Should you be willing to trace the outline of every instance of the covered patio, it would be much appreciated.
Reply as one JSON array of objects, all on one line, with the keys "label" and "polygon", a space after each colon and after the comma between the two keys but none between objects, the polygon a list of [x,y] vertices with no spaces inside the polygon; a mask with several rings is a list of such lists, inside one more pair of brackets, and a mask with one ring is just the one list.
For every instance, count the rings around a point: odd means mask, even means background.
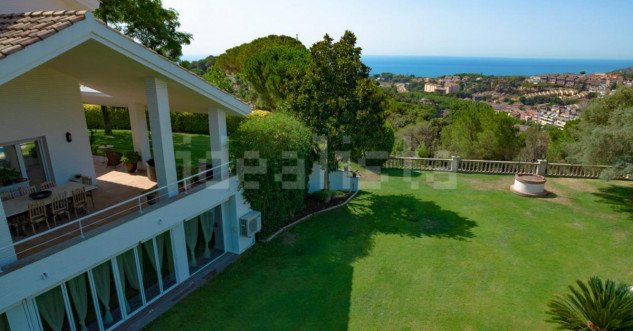
[{"label": "covered patio", "polygon": [[[23,172],[26,184],[40,191],[43,183],[50,182],[59,187],[73,186],[72,182],[79,176],[90,180],[81,184],[88,194],[88,216],[80,216],[82,222],[75,224],[77,217],[73,215],[59,221],[56,227],[41,224],[31,236],[10,231],[4,207],[0,209],[0,257],[0,265],[66,242],[128,216],[132,210],[140,211],[153,201],[142,193],[155,186],[162,189],[157,194],[163,197],[176,197],[183,185],[177,180],[176,158],[192,158],[187,155],[175,155],[170,118],[170,112],[191,112],[208,114],[211,149],[203,161],[218,167],[212,170],[213,178],[219,181],[228,178],[228,160],[226,122],[226,115],[244,115],[251,111],[246,104],[221,91],[157,54],[151,52],[95,20],[90,13],[76,13],[76,21],[61,33],[31,45],[20,52],[21,56],[8,56],[0,62],[0,118],[11,125],[0,131],[0,146],[7,144],[17,146],[33,141],[41,170],[40,177]],[[87,103],[128,108],[134,150],[141,155],[141,164],[150,159],[155,161],[156,183],[149,181],[143,172],[126,174],[122,165],[114,170],[93,158],[83,105]],[[27,221],[33,224],[33,216],[26,212]],[[93,212],[99,212],[94,221],[89,218]],[[127,201],[138,196],[137,202]]]}]

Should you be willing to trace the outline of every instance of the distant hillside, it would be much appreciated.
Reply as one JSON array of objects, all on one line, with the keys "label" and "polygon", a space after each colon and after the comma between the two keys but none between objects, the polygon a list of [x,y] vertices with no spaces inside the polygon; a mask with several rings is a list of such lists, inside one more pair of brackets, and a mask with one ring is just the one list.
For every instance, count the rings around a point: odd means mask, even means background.
[{"label": "distant hillside", "polygon": [[610,73],[633,73],[633,66],[625,68],[615,70]]}]

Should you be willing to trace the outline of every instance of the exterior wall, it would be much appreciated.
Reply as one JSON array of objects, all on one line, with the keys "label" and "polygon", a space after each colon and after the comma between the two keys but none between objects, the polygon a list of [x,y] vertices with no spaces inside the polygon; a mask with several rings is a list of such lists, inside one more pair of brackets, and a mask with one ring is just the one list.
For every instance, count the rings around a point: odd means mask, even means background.
[{"label": "exterior wall", "polygon": [[[95,174],[92,160],[87,126],[79,88],[79,82],[75,79],[50,69],[40,67],[5,84],[0,86],[0,143],[10,142],[44,136],[50,164],[52,179],[59,183],[67,182],[74,174],[84,174],[94,178]],[[72,135],[72,142],[67,143],[65,133],[69,131]]]},{"label": "exterior wall", "polygon": [[[184,221],[222,203],[226,249],[230,252],[242,252],[254,244],[254,240],[240,238],[238,219],[248,208],[238,192],[237,178],[233,177],[207,188],[190,194],[97,235],[23,267],[0,275],[0,288],[2,292],[0,299],[0,312],[22,301],[30,298],[59,284],[131,248],[140,242],[153,237],[167,230],[181,227]],[[180,244],[173,240],[173,245],[180,245],[175,250],[185,251],[184,240],[179,240]],[[225,211],[226,202],[233,204],[232,210]],[[175,263],[187,264],[186,253],[183,261],[175,261]]]},{"label": "exterior wall", "polygon": [[325,176],[325,172],[317,162],[315,162],[312,168],[312,172],[309,177],[308,181],[308,193],[313,193],[322,190],[324,187]]},{"label": "exterior wall", "polygon": [[360,190],[359,181],[359,177],[349,177],[348,172],[342,171],[334,171],[329,174],[330,186],[330,190],[352,191],[354,192]]}]

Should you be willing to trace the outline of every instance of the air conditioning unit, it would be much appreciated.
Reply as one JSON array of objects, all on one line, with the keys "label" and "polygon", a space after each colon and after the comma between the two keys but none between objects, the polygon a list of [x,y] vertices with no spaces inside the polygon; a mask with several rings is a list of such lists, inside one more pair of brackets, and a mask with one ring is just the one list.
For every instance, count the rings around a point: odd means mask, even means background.
[{"label": "air conditioning unit", "polygon": [[261,213],[257,211],[251,211],[243,215],[240,219],[240,229],[241,235],[247,237],[251,237],[261,230]]}]

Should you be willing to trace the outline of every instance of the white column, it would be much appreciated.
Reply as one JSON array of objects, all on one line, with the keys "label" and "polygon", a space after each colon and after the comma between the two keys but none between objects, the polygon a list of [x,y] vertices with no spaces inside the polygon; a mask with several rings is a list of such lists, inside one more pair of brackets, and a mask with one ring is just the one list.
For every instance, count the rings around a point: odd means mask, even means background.
[{"label": "white column", "polygon": [[140,154],[142,162],[138,165],[141,169],[145,169],[145,164],[144,162],[151,158],[150,144],[149,143],[148,128],[145,113],[145,109],[144,105],[136,103],[131,103],[128,107],[134,150]]},{"label": "white column", "polygon": [[176,276],[176,280],[179,284],[186,280],[189,276],[189,259],[188,261],[184,224],[184,220],[176,226],[170,230],[170,234],[172,253],[175,272]]},{"label": "white column", "polygon": [[8,264],[17,260],[17,257],[13,245],[12,247],[13,242],[8,223],[4,210],[2,203],[0,203],[0,274],[2,269],[2,267]]},{"label": "white column", "polygon": [[177,177],[174,151],[170,117],[170,113],[167,84],[163,81],[153,77],[146,78],[146,93],[148,110],[151,130],[154,156],[158,186],[163,187],[170,184],[166,192],[171,196],[176,195],[178,191],[176,183]]},{"label": "white column", "polygon": [[[220,109],[210,109],[208,112],[211,153],[211,160],[214,168],[228,163],[228,140],[226,124],[226,112]],[[214,181],[224,180],[228,178],[228,165],[227,165],[213,171],[213,175]]]}]

